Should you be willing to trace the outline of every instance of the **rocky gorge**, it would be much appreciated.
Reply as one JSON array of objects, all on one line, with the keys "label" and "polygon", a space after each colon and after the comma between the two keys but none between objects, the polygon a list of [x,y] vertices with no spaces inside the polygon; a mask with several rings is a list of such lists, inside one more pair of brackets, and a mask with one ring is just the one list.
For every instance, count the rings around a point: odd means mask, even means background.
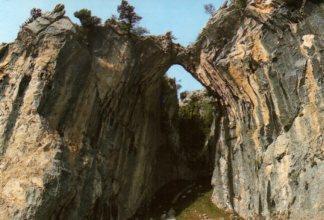
[{"label": "rocky gorge", "polygon": [[[235,1],[217,11],[204,28],[196,42],[186,48],[174,42],[168,34],[164,36],[140,36],[123,34],[113,26],[108,25],[85,29],[75,24],[65,15],[64,6],[59,5],[23,27],[13,43],[0,45],[0,219],[132,219],[139,209],[149,203],[156,192],[171,181],[210,178],[213,188],[211,199],[215,206],[227,212],[245,219],[322,219],[324,215],[324,147],[323,138],[324,122],[323,86],[324,2],[314,0],[296,6],[292,1],[278,0],[256,1],[252,0],[241,6]],[[166,71],[174,64],[181,65],[206,87],[206,92],[186,96],[179,106],[175,81],[165,76]]]}]

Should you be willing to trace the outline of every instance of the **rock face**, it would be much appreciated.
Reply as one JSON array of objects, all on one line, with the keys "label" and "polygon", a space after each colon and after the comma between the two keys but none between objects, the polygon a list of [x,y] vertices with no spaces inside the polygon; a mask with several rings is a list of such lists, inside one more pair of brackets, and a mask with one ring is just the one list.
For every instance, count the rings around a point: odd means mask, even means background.
[{"label": "rock face", "polygon": [[57,7],[53,12],[45,14],[22,29],[15,43],[1,45],[0,50],[0,211],[0,219],[84,219],[88,218],[103,219],[126,219],[134,214],[137,208],[159,188],[172,179],[178,179],[177,160],[177,146],[178,137],[173,122],[177,115],[178,103],[174,81],[165,78],[165,73],[172,63],[173,55],[169,40],[163,37],[131,37],[119,34],[109,27],[98,27],[88,32],[74,25],[64,14],[63,7]]},{"label": "rock face", "polygon": [[90,30],[75,26],[64,14],[64,6],[58,5],[53,12],[45,14],[23,28],[14,43],[0,45],[0,219],[130,219],[139,207],[149,201],[156,190],[171,180],[197,177],[197,170],[191,168],[193,155],[187,153],[178,131],[178,103],[174,81],[165,78],[165,73],[172,64],[181,64],[213,94],[215,108],[208,140],[202,149],[193,149],[209,158],[215,159],[212,182],[214,189],[212,199],[216,206],[245,218],[320,219],[324,214],[324,153],[323,132],[324,128],[323,79],[323,11],[324,5],[318,1],[308,1],[302,14],[294,4],[286,5],[281,1],[270,0],[266,1],[248,1],[246,7],[236,3],[221,9],[210,20],[195,44],[187,48],[173,44],[169,36],[153,37],[140,37],[123,35],[111,27],[96,27]]},{"label": "rock face", "polygon": [[212,182],[214,189],[212,200],[219,207],[239,215],[244,218],[256,218],[261,216],[269,218],[294,219],[321,219],[324,215],[324,152],[323,133],[324,129],[323,74],[324,5],[318,1],[308,1],[302,15],[297,8],[290,7],[271,1],[250,1],[245,9],[232,5],[217,12],[205,27],[196,44],[189,48],[187,52],[178,57],[180,63],[184,66],[219,97],[221,117],[217,118],[215,167]]}]

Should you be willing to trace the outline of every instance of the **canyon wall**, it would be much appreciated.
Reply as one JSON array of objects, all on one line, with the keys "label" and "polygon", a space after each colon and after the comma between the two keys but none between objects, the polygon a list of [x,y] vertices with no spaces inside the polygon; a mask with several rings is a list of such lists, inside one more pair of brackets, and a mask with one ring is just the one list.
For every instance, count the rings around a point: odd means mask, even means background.
[{"label": "canyon wall", "polygon": [[[264,1],[248,1],[247,6],[232,4],[222,7],[210,20],[194,44],[186,48],[173,43],[169,35],[155,37],[151,36],[141,37],[123,34],[111,26],[82,28],[72,23],[64,14],[64,6],[58,5],[53,12],[46,13],[21,29],[14,43],[0,45],[0,219],[127,219],[134,215],[138,208],[150,200],[155,191],[171,180],[196,178],[198,172],[192,152],[203,152],[207,162],[203,167],[209,170],[211,160],[215,160],[212,181],[214,189],[212,201],[220,208],[245,218],[320,219],[324,211],[323,116],[323,41],[324,5],[318,1],[307,1],[303,13],[293,5],[287,5],[280,1],[268,0]],[[179,143],[178,104],[175,82],[163,76],[172,64],[180,64],[202,83],[214,97],[215,108],[208,139],[199,151],[186,152],[184,144]]]},{"label": "canyon wall", "polygon": [[150,199],[153,193],[166,183],[174,179],[178,179],[180,174],[189,175],[177,159],[178,139],[174,122],[178,111],[178,104],[175,82],[163,76],[173,61],[172,43],[168,37],[142,37],[123,35],[111,27],[100,26],[87,29],[75,25],[64,14],[64,6],[58,5],[53,12],[46,13],[21,29],[15,42],[1,45],[0,52],[0,219],[84,219],[88,218],[103,219],[126,219],[132,216],[143,202]]},{"label": "canyon wall", "polygon": [[324,129],[323,74],[324,5],[318,1],[309,1],[301,11],[293,5],[288,6],[276,1],[250,1],[245,9],[232,4],[219,10],[211,19],[203,30],[196,43],[178,56],[178,61],[219,98],[221,115],[217,118],[215,138],[216,143],[215,166],[212,182],[214,189],[212,200],[219,207],[242,217],[254,219],[260,217],[287,219],[321,219],[324,215],[324,152],[323,133]]}]

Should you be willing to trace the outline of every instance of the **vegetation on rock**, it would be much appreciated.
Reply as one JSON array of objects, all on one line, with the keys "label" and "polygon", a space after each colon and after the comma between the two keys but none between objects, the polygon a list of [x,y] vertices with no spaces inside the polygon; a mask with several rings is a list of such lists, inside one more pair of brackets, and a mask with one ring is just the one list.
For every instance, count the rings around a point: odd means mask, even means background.
[{"label": "vegetation on rock", "polygon": [[211,201],[212,194],[212,190],[209,191],[201,193],[199,197],[195,198],[194,202],[193,202],[180,213],[177,217],[178,220],[209,219],[231,219],[230,216],[226,215],[223,211],[219,210]]},{"label": "vegetation on rock", "polygon": [[42,16],[42,10],[38,8],[34,8],[32,9],[31,9],[30,13],[30,17],[26,20],[22,26],[24,26],[32,22],[38,18],[38,17]]},{"label": "vegetation on rock", "polygon": [[[213,120],[214,107],[213,106],[213,99],[205,93],[201,93],[187,94],[188,98],[183,92],[180,96],[184,99],[182,104],[180,104],[179,113],[179,130],[180,142],[182,146],[186,149],[186,154],[187,160],[197,167],[197,162],[202,159],[197,155],[202,155],[202,149],[204,148],[206,140],[209,134],[211,125]],[[201,161],[202,166],[207,161]]]},{"label": "vegetation on rock", "polygon": [[82,26],[88,28],[94,27],[99,25],[101,24],[101,20],[100,18],[96,16],[92,16],[92,14],[90,10],[86,9],[82,9],[74,13],[74,16],[80,20]]},{"label": "vegetation on rock", "polygon": [[[117,9],[118,13],[119,13],[118,18],[116,15],[112,15],[111,18],[107,19],[104,24],[106,26],[110,26],[116,28],[122,32],[128,34],[133,34],[138,36],[142,36],[149,33],[147,29],[138,25],[142,17],[137,14],[135,10],[134,6],[130,5],[127,0],[123,0]],[[93,16],[90,10],[86,9],[82,9],[75,12],[74,16],[80,20],[82,27],[88,28],[92,28],[101,25],[101,20],[98,16]]]},{"label": "vegetation on rock", "polygon": [[132,33],[139,36],[142,36],[149,33],[149,31],[145,28],[140,26],[138,27],[133,28]]},{"label": "vegetation on rock", "polygon": [[198,122],[202,125],[200,127],[204,134],[209,131],[210,125],[213,118],[213,107],[212,103],[208,98],[207,96],[207,99],[202,99],[197,95],[192,95],[191,99],[189,100],[188,104],[181,106],[179,113],[179,117],[182,122]]},{"label": "vegetation on rock", "polygon": [[119,25],[121,29],[127,33],[132,33],[138,35],[143,35],[149,33],[147,29],[143,27],[137,26],[140,21],[143,18],[135,12],[135,10],[134,6],[130,5],[127,0],[122,0],[120,5],[118,6],[117,10],[119,14],[118,21],[119,19]]},{"label": "vegetation on rock", "polygon": [[209,15],[213,16],[216,11],[216,9],[214,5],[212,4],[205,4],[204,7],[205,13],[209,14]]},{"label": "vegetation on rock", "polygon": [[234,2],[236,6],[240,9],[242,9],[246,7],[247,5],[247,0],[237,0]]}]

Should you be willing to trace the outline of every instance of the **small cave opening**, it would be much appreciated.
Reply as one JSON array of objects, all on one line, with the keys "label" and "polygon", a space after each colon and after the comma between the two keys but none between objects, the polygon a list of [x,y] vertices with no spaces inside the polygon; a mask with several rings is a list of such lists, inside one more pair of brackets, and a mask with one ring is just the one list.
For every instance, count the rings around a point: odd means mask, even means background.
[{"label": "small cave opening", "polygon": [[150,201],[142,206],[134,219],[200,219],[201,215],[205,215],[209,219],[213,219],[226,216],[223,212],[216,207],[211,201],[213,189],[211,184],[215,160],[215,153],[217,133],[217,99],[198,81],[180,65],[173,65],[167,73],[168,78],[172,79],[177,88],[178,106],[176,121],[178,140],[177,150],[175,150],[177,161],[174,161],[177,171],[177,177],[160,188],[153,196]]}]

